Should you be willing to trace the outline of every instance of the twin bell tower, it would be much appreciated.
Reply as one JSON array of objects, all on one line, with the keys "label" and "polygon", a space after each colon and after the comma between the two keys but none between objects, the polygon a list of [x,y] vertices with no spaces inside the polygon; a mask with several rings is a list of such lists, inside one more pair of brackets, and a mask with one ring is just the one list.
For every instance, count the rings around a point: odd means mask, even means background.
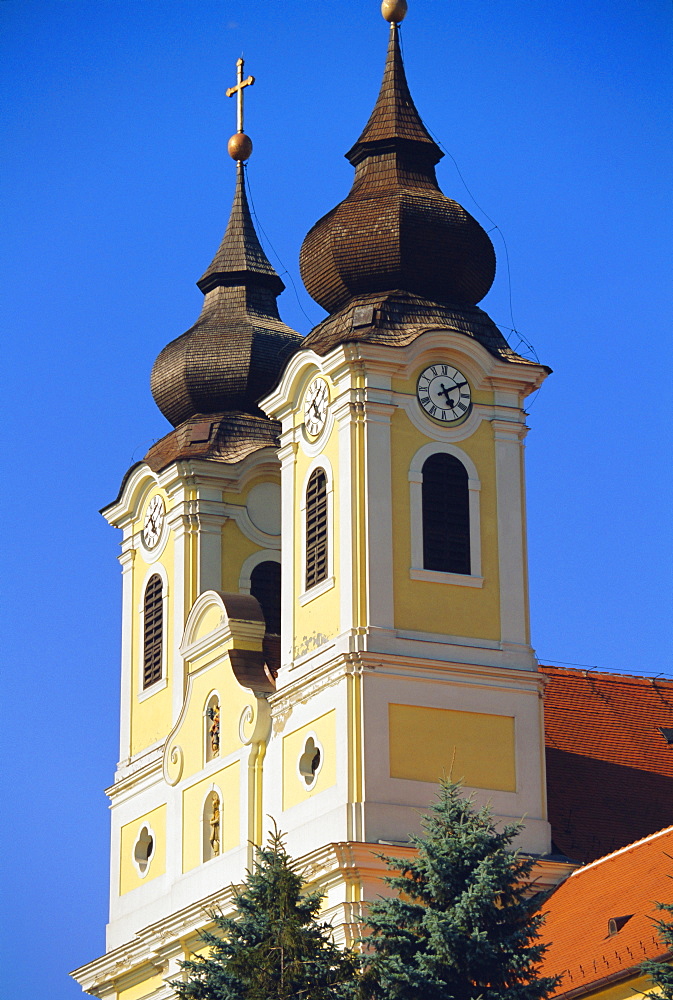
[{"label": "twin bell tower", "polygon": [[276,301],[284,286],[259,243],[247,202],[244,164],[253,148],[243,129],[243,100],[254,81],[238,63],[238,129],[228,145],[236,166],[233,206],[222,244],[198,283],[205,300],[194,326],[163,348],[152,369],[151,392],[172,427],[125,476],[118,497],[102,513],[120,531],[123,598],[120,759],[110,793],[112,828],[108,952],[74,974],[86,991],[117,1000],[167,999],[181,959],[202,947],[197,936],[216,905],[226,910],[273,818],[309,880],[325,894],[325,912],[341,942],[357,936],[363,903],[381,893],[382,853],[404,854],[444,775],[458,779],[504,821],[526,819],[519,846],[543,859],[551,847],[546,813],[541,675],[530,643],[524,485],[525,400],[549,370],[516,354],[479,304],[495,280],[495,254],[489,237],[473,216],[439,189],[435,169],[443,154],[421,121],[406,80],[399,38],[406,2],[385,0],[389,39],[381,90],[365,128],[346,155],[355,170],[351,190],[306,236],[300,253],[301,278],[328,316],[303,338],[281,320]]}]

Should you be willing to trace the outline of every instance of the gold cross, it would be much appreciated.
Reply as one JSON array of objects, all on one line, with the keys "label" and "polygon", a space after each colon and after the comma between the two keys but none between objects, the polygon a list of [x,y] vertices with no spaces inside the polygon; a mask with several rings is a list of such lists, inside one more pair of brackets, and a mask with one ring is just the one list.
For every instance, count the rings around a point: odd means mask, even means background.
[{"label": "gold cross", "polygon": [[237,93],[237,132],[243,133],[243,88],[254,84],[255,78],[250,75],[244,81],[243,76],[243,71],[244,61],[242,57],[237,60],[237,84],[226,90],[226,96],[230,97]]}]

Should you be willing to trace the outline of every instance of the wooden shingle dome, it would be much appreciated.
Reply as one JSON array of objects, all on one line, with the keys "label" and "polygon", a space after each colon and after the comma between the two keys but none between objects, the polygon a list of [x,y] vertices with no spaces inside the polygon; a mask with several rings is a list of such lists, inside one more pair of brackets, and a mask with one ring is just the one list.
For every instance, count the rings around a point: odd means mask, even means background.
[{"label": "wooden shingle dome", "polygon": [[332,314],[358,296],[395,290],[409,293],[427,301],[457,307],[473,307],[488,293],[495,275],[495,256],[491,240],[476,220],[456,202],[442,194],[436,180],[435,165],[443,154],[423,125],[410,94],[401,57],[398,25],[392,22],[385,70],[379,97],[363,133],[346,156],[356,169],[354,184],[347,198],[318,222],[306,236],[300,255],[301,276],[311,296]]}]

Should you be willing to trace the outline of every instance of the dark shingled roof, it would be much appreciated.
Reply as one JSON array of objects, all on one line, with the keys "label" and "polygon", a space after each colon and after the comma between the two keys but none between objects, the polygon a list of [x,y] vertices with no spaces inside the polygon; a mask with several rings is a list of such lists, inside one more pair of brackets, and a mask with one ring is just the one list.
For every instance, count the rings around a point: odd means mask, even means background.
[{"label": "dark shingled roof", "polygon": [[262,248],[252,222],[245,189],[243,163],[237,162],[237,180],[234,199],[228,225],[218,251],[204,274],[197,283],[199,288],[205,293],[220,285],[226,286],[252,283],[270,288],[277,297],[284,289],[285,285],[270,263]]},{"label": "dark shingled roof", "polygon": [[239,462],[255,451],[265,447],[279,448],[280,424],[265,417],[241,412],[229,412],[217,414],[196,414],[157,442],[149,449],[144,460],[156,474],[176,460],[194,459],[207,460],[231,464]]},{"label": "dark shingled roof", "polygon": [[392,24],[388,51],[381,88],[376,103],[362,134],[346,156],[354,166],[364,158],[372,146],[378,149],[382,143],[391,148],[401,148],[404,141],[425,144],[424,154],[435,164],[444,155],[423,125],[410,93],[404,69],[399,43],[398,26]]},{"label": "dark shingled roof", "polygon": [[555,848],[573,860],[589,862],[673,823],[673,745],[668,744],[658,727],[673,728],[673,681],[543,666],[539,669],[549,678],[544,701],[549,819]]},{"label": "dark shingled roof", "polygon": [[301,337],[280,320],[276,298],[284,286],[269,262],[258,240],[251,218],[245,190],[243,167],[239,161],[234,201],[228,226],[220,247],[212,263],[198,283],[206,297],[199,320],[184,334],[168,344],[157,358],[152,371],[151,386],[156,404],[175,427],[194,415],[239,411],[262,416],[256,402],[275,385],[288,358],[301,344]]},{"label": "dark shingled roof", "polygon": [[410,95],[403,68],[397,26],[392,24],[383,84],[373,112],[364,131],[347,155],[356,168],[353,186],[347,198],[318,222],[306,236],[300,255],[301,275],[310,294],[331,314],[343,309],[354,297],[400,289],[428,301],[460,308],[474,306],[488,291],[495,275],[495,255],[490,239],[478,222],[459,204],[443,195],[435,177],[435,165],[442,154],[422,123]]},{"label": "dark shingled roof", "polygon": [[[499,329],[486,313],[477,307],[451,307],[399,290],[383,293],[375,293],[355,297],[341,310],[326,318],[307,335],[302,346],[324,356],[338,344],[352,341],[383,344],[399,347],[405,346],[430,329],[452,330],[473,338],[502,360],[525,364],[532,363],[511,350]],[[360,319],[371,320],[360,325]]]}]

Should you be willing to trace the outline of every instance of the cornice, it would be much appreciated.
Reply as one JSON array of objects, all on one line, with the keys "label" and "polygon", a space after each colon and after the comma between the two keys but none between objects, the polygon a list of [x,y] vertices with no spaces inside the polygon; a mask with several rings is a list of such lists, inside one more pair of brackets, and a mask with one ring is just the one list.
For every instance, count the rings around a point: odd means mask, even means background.
[{"label": "cornice", "polygon": [[401,657],[398,653],[383,653],[362,651],[334,652],[333,645],[330,653],[326,652],[325,659],[320,658],[320,652],[314,655],[318,662],[310,669],[284,683],[269,699],[273,717],[282,714],[288,700],[291,705],[307,701],[324,688],[339,682],[344,677],[353,673],[370,673],[386,674],[434,683],[448,679],[499,689],[508,686],[527,690],[539,697],[547,682],[545,676],[538,671],[506,667],[500,667],[426,658]]},{"label": "cornice", "polygon": [[164,741],[162,741],[149,751],[145,751],[119,764],[115,777],[115,783],[104,791],[110,799],[114,799],[134,789],[141,784],[149,783],[148,779],[160,775],[163,756]]},{"label": "cornice", "polygon": [[[71,974],[87,992],[98,993],[113,979],[119,987],[131,985],[131,980],[138,981],[143,970],[164,971],[169,958],[191,941],[212,922],[209,914],[216,910],[227,911],[234,901],[236,887],[228,886],[138,931],[132,940],[101,957],[75,970]],[[386,861],[387,857],[410,859],[417,853],[414,844],[371,843],[356,841],[330,842],[311,852],[296,859],[295,866],[307,882],[320,890],[332,882],[340,880],[352,883],[381,878],[390,871]],[[545,886],[558,884],[574,865],[542,858],[537,860],[531,880]],[[569,999],[576,993],[562,994]]]}]

